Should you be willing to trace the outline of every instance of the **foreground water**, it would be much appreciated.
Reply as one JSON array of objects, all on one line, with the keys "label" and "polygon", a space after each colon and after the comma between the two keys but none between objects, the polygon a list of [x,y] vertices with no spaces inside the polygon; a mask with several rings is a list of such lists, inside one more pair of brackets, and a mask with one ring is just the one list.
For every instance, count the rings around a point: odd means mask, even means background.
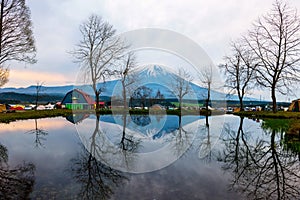
[{"label": "foreground water", "polygon": [[13,122],[8,124],[0,124],[0,199],[23,199],[27,197],[34,199],[248,199],[281,199],[285,198],[298,199],[300,195],[300,168],[299,153],[292,150],[284,143],[285,135],[283,131],[277,130],[264,126],[262,122],[249,119],[243,119],[230,115],[211,117],[209,129],[205,125],[205,120],[198,116],[185,116],[180,119],[176,116],[115,116],[109,115],[101,116],[99,121],[96,116],[79,115],[66,118],[39,119]]}]

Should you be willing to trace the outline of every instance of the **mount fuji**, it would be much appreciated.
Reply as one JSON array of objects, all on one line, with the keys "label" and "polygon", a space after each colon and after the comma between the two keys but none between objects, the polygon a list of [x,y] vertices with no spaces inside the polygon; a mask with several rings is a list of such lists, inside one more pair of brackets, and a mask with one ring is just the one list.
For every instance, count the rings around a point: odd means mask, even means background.
[{"label": "mount fuji", "polygon": [[[145,86],[151,89],[152,92],[151,96],[155,96],[158,90],[163,94],[165,99],[174,99],[175,97],[174,93],[172,92],[172,88],[174,88],[172,81],[176,75],[170,70],[157,65],[148,65],[134,72],[134,77],[136,77],[139,86]],[[68,92],[73,89],[78,87],[74,85],[67,85],[65,86],[42,86],[41,91],[42,94],[53,95],[59,95],[64,96]],[[193,94],[186,98],[195,100],[196,99],[200,100],[205,98],[207,93],[207,89],[196,84],[189,82]],[[111,97],[115,89],[120,82],[119,80],[111,80],[104,83],[99,83],[98,88],[103,87],[106,89],[102,92],[101,96]],[[0,93],[12,93],[29,94],[34,95],[36,92],[36,86],[33,85],[26,88],[0,88]],[[235,95],[230,96],[230,98],[224,93],[213,90],[211,90],[211,100],[238,100],[238,97]],[[83,91],[93,95],[91,88]],[[244,100],[257,100],[252,98],[248,98]]]}]

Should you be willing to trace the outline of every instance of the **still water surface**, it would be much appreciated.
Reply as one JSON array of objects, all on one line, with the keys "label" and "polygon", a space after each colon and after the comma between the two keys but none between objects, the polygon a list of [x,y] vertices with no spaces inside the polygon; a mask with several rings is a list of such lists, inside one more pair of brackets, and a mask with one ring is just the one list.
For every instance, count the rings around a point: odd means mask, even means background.
[{"label": "still water surface", "polygon": [[[55,118],[20,121],[0,125],[0,192],[1,198],[22,199],[27,196],[33,199],[248,199],[279,199],[283,198],[298,199],[300,190],[299,175],[300,169],[299,154],[286,148],[283,142],[285,136],[283,132],[262,126],[262,122],[250,119],[243,119],[230,115],[211,117],[209,129],[204,126],[205,120],[198,116],[184,116],[181,120],[176,116],[149,117],[143,116],[120,116],[105,115],[100,117],[100,121],[94,116],[71,116],[66,119],[61,117]],[[98,151],[93,146],[93,134],[97,135],[105,133],[105,138],[109,140],[112,145],[117,147],[119,155],[114,154],[106,148],[102,148],[101,156],[96,156]],[[141,164],[139,159],[128,159],[130,156],[156,152],[161,149],[171,151],[178,159],[167,159],[166,155],[172,158],[172,154],[160,153]],[[128,161],[126,167],[121,168],[116,164],[116,160]],[[133,173],[133,170],[148,170],[144,173]],[[159,167],[155,164],[166,161],[170,161]],[[155,170],[149,170],[148,165],[156,167]],[[100,143],[104,139],[97,136]],[[122,129],[125,121],[126,128]],[[95,132],[95,128],[102,131]]]}]

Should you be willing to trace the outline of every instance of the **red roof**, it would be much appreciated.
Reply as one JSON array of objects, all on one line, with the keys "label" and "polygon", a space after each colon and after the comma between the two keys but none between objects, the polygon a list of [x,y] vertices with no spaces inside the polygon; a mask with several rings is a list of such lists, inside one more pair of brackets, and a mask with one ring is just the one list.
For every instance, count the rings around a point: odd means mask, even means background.
[{"label": "red roof", "polygon": [[90,95],[78,89],[73,89],[75,90],[82,95],[88,104],[94,104],[94,101]]}]

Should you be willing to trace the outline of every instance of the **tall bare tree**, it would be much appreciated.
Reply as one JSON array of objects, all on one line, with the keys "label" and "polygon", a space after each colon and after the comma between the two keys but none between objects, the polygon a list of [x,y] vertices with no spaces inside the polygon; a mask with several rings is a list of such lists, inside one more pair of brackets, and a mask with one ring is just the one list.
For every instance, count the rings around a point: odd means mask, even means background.
[{"label": "tall bare tree", "polygon": [[37,80],[35,87],[36,91],[35,106],[35,110],[37,110],[39,100],[40,96],[41,91],[42,93],[44,82],[38,81]]},{"label": "tall bare tree", "polygon": [[209,125],[208,118],[209,112],[209,108],[208,110],[210,100],[211,88],[213,80],[213,75],[212,66],[210,65],[202,70],[200,74],[200,79],[202,83],[206,87],[207,91],[206,100],[205,98],[206,110],[206,124],[207,128]]},{"label": "tall bare tree", "polygon": [[8,72],[7,74],[8,69],[5,69],[3,66],[5,62],[14,60],[16,61],[20,61],[32,64],[36,62],[35,58],[36,54],[36,50],[35,43],[32,31],[32,25],[30,17],[30,12],[29,8],[25,5],[25,0],[2,0],[0,7],[0,70],[0,80],[1,78],[0,86],[5,84],[8,80]]},{"label": "tall bare tree", "polygon": [[99,102],[100,100],[100,95],[104,88],[99,88],[98,83],[101,82],[105,82],[107,76],[113,75],[116,71],[114,69],[114,64],[120,59],[122,54],[126,47],[123,43],[120,38],[116,36],[116,30],[107,22],[103,21],[101,17],[96,15],[91,15],[88,20],[81,24],[80,29],[82,39],[77,46],[75,50],[71,53],[74,57],[77,62],[81,63],[84,75],[85,82],[90,83],[95,94],[96,105],[96,109],[100,108]]},{"label": "tall bare tree", "polygon": [[179,109],[181,112],[183,100],[184,96],[185,96],[190,93],[191,89],[190,82],[192,81],[192,77],[187,71],[183,69],[179,69],[177,73],[172,76],[173,79],[172,82],[174,94],[178,99],[179,103]]},{"label": "tall bare tree", "polygon": [[257,83],[264,88],[269,88],[271,91],[271,96],[273,103],[273,112],[276,112],[277,108],[276,103],[276,91],[285,94],[291,92],[291,83],[299,82],[300,78],[300,70],[299,66],[300,56],[300,20],[296,10],[291,8],[286,4],[281,1],[276,0],[271,11],[266,15],[258,19],[251,30],[249,31],[249,35],[245,38],[254,55],[259,62],[257,70]]},{"label": "tall bare tree", "polygon": [[232,56],[226,56],[225,59],[226,64],[220,66],[221,70],[223,70],[226,77],[225,86],[231,90],[230,92],[237,93],[239,99],[240,105],[240,110],[242,111],[244,110],[243,101],[244,96],[254,87],[255,73],[258,64],[257,63],[253,56],[249,51],[244,43],[240,42],[236,42],[231,44],[232,50]]},{"label": "tall bare tree", "polygon": [[128,108],[127,97],[129,91],[130,93],[130,86],[132,86],[137,80],[136,81],[136,77],[132,76],[134,75],[132,71],[134,70],[136,66],[135,55],[132,53],[128,53],[128,55],[124,56],[124,63],[121,64],[119,69],[116,71],[118,71],[118,75],[120,78],[121,83],[122,85],[122,89],[123,105],[124,109],[126,109]]}]

